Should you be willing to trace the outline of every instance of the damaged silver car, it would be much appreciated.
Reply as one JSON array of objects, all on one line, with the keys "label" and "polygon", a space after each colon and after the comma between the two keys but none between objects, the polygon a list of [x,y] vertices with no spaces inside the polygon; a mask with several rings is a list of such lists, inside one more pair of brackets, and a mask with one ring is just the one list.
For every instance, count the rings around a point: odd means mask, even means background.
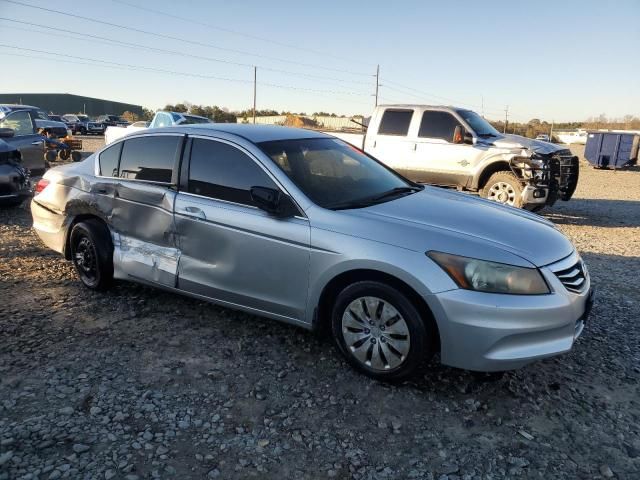
[{"label": "damaged silver car", "polygon": [[438,351],[443,364],[472,370],[493,371],[517,368],[533,361],[569,351],[585,324],[594,297],[587,268],[570,241],[549,222],[534,214],[459,193],[413,183],[355,147],[320,132],[272,126],[210,124],[146,130],[114,142],[82,162],[51,169],[38,184],[32,204],[34,228],[45,244],[72,261],[82,282],[91,289],[107,289],[114,278],[135,281],[319,331],[331,332],[339,349],[349,363],[367,375],[384,380],[406,378]]}]

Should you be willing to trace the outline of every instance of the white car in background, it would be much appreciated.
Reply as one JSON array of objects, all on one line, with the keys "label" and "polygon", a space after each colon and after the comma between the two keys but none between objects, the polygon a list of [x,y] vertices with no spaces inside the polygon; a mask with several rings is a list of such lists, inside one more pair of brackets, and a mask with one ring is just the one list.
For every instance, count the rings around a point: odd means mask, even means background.
[{"label": "white car in background", "polygon": [[105,131],[105,143],[109,144],[128,134],[149,128],[158,128],[175,126],[180,125],[195,124],[214,123],[210,118],[185,113],[160,111],[155,114],[151,122],[139,121],[125,127],[109,126]]}]

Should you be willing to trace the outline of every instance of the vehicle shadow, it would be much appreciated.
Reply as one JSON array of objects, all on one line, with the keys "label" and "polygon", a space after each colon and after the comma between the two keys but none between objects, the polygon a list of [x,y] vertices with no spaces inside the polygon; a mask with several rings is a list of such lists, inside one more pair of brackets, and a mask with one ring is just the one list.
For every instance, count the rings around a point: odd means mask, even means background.
[{"label": "vehicle shadow", "polygon": [[541,212],[542,216],[559,225],[570,225],[600,227],[640,227],[640,201],[634,200],[585,199],[573,199],[569,202],[556,204],[553,208]]}]

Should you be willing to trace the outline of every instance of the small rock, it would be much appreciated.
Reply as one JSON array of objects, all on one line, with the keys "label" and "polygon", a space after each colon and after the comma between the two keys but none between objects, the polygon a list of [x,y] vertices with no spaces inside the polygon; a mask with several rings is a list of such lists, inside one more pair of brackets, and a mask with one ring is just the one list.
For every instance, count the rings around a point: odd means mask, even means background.
[{"label": "small rock", "polygon": [[523,430],[519,430],[518,432],[521,436],[530,441],[534,440],[534,436]]},{"label": "small rock", "polygon": [[210,478],[215,478],[219,476],[220,475],[220,471],[216,468],[215,468],[211,470],[210,470],[207,475]]},{"label": "small rock", "polygon": [[68,416],[73,414],[74,412],[74,408],[70,406],[69,406],[59,409],[58,411],[60,414]]},{"label": "small rock", "polygon": [[599,470],[603,477],[608,478],[612,478],[614,477],[614,473],[613,472],[608,465],[602,465]]},{"label": "small rock", "polygon": [[87,445],[83,444],[74,444],[72,448],[75,453],[82,453],[86,452],[91,448]]},{"label": "small rock", "polygon": [[90,415],[94,416],[100,414],[102,411],[103,410],[99,407],[91,407],[90,411]]},{"label": "small rock", "polygon": [[106,470],[104,475],[105,479],[105,480],[109,480],[115,477],[116,474],[114,470],[113,469],[110,469]]},{"label": "small rock", "polygon": [[0,466],[8,462],[13,456],[13,451],[9,451],[5,453],[1,455],[0,456]]},{"label": "small rock", "polygon": [[263,448],[270,444],[269,440],[265,439],[262,439],[257,442],[259,447]]}]

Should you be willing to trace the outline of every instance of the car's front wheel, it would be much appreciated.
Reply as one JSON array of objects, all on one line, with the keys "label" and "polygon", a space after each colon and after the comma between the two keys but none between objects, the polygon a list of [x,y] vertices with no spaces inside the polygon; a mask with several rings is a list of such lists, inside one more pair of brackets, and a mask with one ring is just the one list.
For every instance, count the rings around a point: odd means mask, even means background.
[{"label": "car's front wheel", "polygon": [[422,317],[415,305],[402,293],[389,285],[374,281],[361,281],[346,287],[338,296],[334,305],[332,317],[332,329],[334,338],[339,350],[351,365],[368,376],[381,380],[394,381],[404,379],[414,374],[421,364],[431,358],[434,352],[435,338],[437,333],[431,323]]},{"label": "car's front wheel", "polygon": [[489,200],[519,208],[522,207],[522,196],[523,188],[520,181],[512,172],[501,171],[493,174],[487,182],[481,192],[481,196]]},{"label": "car's front wheel", "polygon": [[85,286],[94,290],[104,290],[111,286],[113,279],[113,246],[108,228],[97,219],[89,219],[75,225],[72,230],[70,238],[71,259],[80,279]]}]

